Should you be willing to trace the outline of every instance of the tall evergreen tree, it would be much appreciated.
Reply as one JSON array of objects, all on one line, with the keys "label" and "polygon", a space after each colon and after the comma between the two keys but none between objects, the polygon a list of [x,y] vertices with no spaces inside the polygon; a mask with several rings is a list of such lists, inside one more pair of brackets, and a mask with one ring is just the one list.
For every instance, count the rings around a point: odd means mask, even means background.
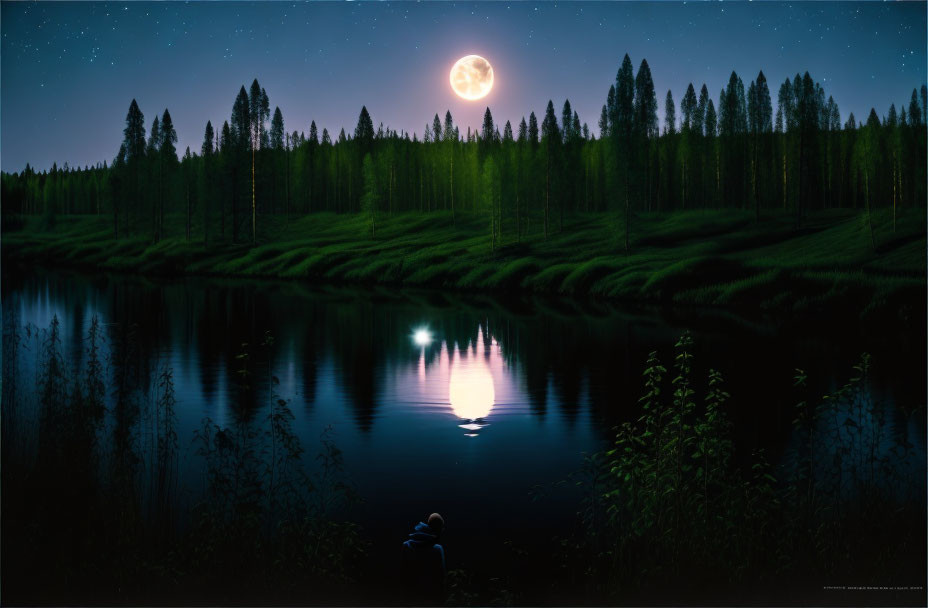
[{"label": "tall evergreen tree", "polygon": [[550,204],[552,185],[552,162],[557,150],[557,144],[561,141],[561,137],[558,126],[553,103],[550,99],[546,109],[545,116],[542,123],[542,141],[546,159],[545,203],[544,204],[544,238],[547,239],[549,228]]},{"label": "tall evergreen tree", "polygon": [[664,135],[674,135],[676,132],[676,113],[675,106],[671,90],[668,90],[665,99],[665,120]]},{"label": "tall evergreen tree", "polygon": [[370,146],[374,138],[374,130],[372,120],[367,110],[366,106],[362,106],[354,133],[354,139],[363,146],[361,147]]},{"label": "tall evergreen tree", "polygon": [[159,166],[159,203],[158,226],[158,240],[164,236],[164,229],[165,192],[170,186],[175,169],[178,162],[176,148],[177,136],[169,110],[165,109],[161,122],[161,140]]},{"label": "tall evergreen tree", "polygon": [[705,126],[705,118],[709,101],[710,99],[707,87],[704,83],[701,88],[698,100],[693,113],[693,123],[691,126],[691,130],[698,135],[703,135]]},{"label": "tall evergreen tree", "polygon": [[156,115],[153,119],[146,148],[147,174],[149,187],[148,206],[151,212],[151,235],[154,242],[158,242],[158,214],[160,191],[160,171],[163,159],[160,154],[161,138],[160,118]]},{"label": "tall evergreen tree", "polygon": [[630,214],[630,195],[629,188],[630,166],[632,161],[634,124],[634,99],[635,79],[630,58],[626,53],[616,78],[615,91],[615,109],[611,133],[615,142],[616,154],[624,184],[625,232],[625,251],[628,252],[629,246]]},{"label": "tall evergreen tree", "polygon": [[491,145],[495,138],[495,128],[493,118],[489,107],[487,107],[484,114],[481,132],[481,142],[484,150],[488,150],[487,146]]},{"label": "tall evergreen tree", "polygon": [[572,120],[573,113],[570,104],[569,100],[566,100],[562,108],[561,119],[562,133],[563,141],[566,143],[573,139]]},{"label": "tall evergreen tree", "polygon": [[444,121],[443,132],[442,130],[444,141],[451,141],[456,139],[455,134],[455,128],[453,122],[452,116],[450,110],[446,110]]},{"label": "tall evergreen tree", "polygon": [[273,118],[271,122],[270,137],[270,147],[275,150],[281,150],[284,146],[284,121],[279,107],[275,107]]},{"label": "tall evergreen tree", "polygon": [[650,212],[652,206],[651,165],[651,150],[652,142],[659,134],[656,94],[650,69],[647,61],[643,59],[639,67],[635,83],[634,110],[635,133],[638,143],[636,147],[643,155],[645,168],[644,172],[645,184],[644,191],[647,208]]},{"label": "tall evergreen tree", "polygon": [[917,127],[923,124],[923,117],[918,98],[917,90],[913,89],[909,106],[908,114],[909,120],[911,125]]},{"label": "tall evergreen tree", "polygon": [[681,115],[682,116],[681,131],[688,131],[692,129],[694,122],[694,116],[697,106],[697,97],[692,83],[689,83],[680,105]]},{"label": "tall evergreen tree", "polygon": [[[146,132],[144,124],[144,116],[133,98],[126,116],[126,125],[123,132],[124,138],[121,150],[126,166],[131,173],[133,204],[137,208],[141,205],[140,196],[141,191],[140,176],[141,166],[145,152],[145,140]],[[119,208],[122,202],[118,197],[114,204],[114,238],[119,239]],[[128,207],[124,214],[125,229],[128,233],[129,217]]]}]

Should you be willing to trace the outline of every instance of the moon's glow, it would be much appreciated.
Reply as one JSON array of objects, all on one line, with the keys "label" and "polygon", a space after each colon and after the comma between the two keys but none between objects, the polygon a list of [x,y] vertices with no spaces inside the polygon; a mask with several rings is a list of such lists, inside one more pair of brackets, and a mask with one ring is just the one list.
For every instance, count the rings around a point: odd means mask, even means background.
[{"label": "moon's glow", "polygon": [[450,82],[453,90],[461,97],[468,100],[474,100],[481,99],[489,93],[494,83],[494,75],[493,68],[487,60],[477,55],[468,55],[460,59],[455,63],[450,72]]},{"label": "moon's glow", "polygon": [[449,400],[454,414],[461,419],[473,421],[487,417],[494,406],[495,395],[493,378],[485,363],[479,360],[466,362],[456,359],[451,367],[449,387]]}]

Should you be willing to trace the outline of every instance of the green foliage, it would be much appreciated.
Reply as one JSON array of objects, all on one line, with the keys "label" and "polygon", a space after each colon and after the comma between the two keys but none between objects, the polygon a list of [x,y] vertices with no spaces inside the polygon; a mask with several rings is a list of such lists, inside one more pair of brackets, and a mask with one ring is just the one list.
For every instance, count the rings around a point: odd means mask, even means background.
[{"label": "green foliage", "polygon": [[[751,212],[698,211],[640,215],[634,222],[632,255],[617,254],[617,222],[605,222],[598,214],[583,214],[566,223],[569,229],[544,239],[540,233],[518,235],[513,228],[503,228],[496,251],[488,251],[488,216],[459,212],[454,219],[449,213],[377,215],[376,242],[369,239],[370,217],[357,214],[321,214],[289,221],[267,219],[264,228],[280,232],[280,239],[254,248],[230,245],[204,247],[204,242],[175,236],[154,244],[143,238],[127,238],[106,246],[108,224],[104,218],[64,216],[52,232],[42,232],[35,217],[28,220],[24,231],[3,234],[3,255],[7,261],[72,265],[151,274],[213,274],[427,285],[441,287],[520,288],[542,292],[584,294],[643,301],[725,307],[809,316],[838,313],[850,319],[873,318],[915,319],[918,302],[924,302],[925,228],[917,212],[899,211],[896,232],[892,233],[892,214],[886,210],[872,215],[880,246],[872,251],[866,216],[839,210],[806,215],[802,234],[795,233],[792,215],[784,213],[754,225]],[[167,234],[182,234],[166,217]],[[174,215],[174,222],[186,222],[185,216]]]},{"label": "green foliage", "polygon": [[[892,520],[899,529],[925,530],[907,475],[914,449],[904,438],[889,438],[884,411],[873,399],[866,381],[871,359],[864,354],[849,382],[832,394],[813,402],[806,388],[807,374],[797,369],[793,385],[801,394],[794,425],[800,441],[795,457],[778,470],[770,465],[763,451],[754,451],[746,468],[738,464],[728,414],[732,408],[720,371],[709,369],[702,403],[696,399],[691,337],[685,332],[675,345],[673,371],[669,374],[655,351],[649,354],[643,373],[644,385],[639,419],[618,426],[611,449],[588,456],[576,479],[585,496],[579,512],[580,536],[565,541],[563,560],[569,560],[571,572],[586,572],[593,596],[611,603],[632,601],[636,598],[688,597],[712,586],[773,584],[783,576],[862,576],[875,581],[907,558],[909,546],[901,537],[888,537],[879,527]],[[670,583],[679,595],[663,596],[660,589]]]}]

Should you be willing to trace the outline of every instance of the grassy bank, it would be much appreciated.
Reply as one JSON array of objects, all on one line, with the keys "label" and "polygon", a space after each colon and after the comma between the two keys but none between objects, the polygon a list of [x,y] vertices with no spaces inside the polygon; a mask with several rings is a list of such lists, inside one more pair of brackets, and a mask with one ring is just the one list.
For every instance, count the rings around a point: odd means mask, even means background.
[{"label": "grassy bank", "polygon": [[633,219],[630,252],[624,253],[622,219],[615,215],[582,215],[566,219],[563,229],[543,238],[532,225],[528,236],[517,241],[514,234],[504,234],[502,245],[493,250],[485,218],[445,214],[400,214],[378,218],[375,238],[371,238],[368,216],[317,214],[287,222],[279,217],[259,218],[259,245],[218,243],[205,247],[201,236],[185,241],[180,217],[166,219],[171,236],[154,245],[147,233],[113,241],[111,218],[96,216],[59,216],[52,226],[32,217],[20,229],[2,233],[4,259],[149,274],[272,277],[343,282],[404,284],[473,290],[519,290],[593,296],[668,304],[757,309],[786,316],[841,312],[853,317],[883,316],[905,320],[920,316],[925,306],[926,237],[923,209],[914,209],[898,216],[895,231],[890,214],[874,216],[874,250],[866,216],[845,210],[811,215],[798,230],[791,214],[767,215],[757,224],[751,211],[699,211],[639,215]]}]

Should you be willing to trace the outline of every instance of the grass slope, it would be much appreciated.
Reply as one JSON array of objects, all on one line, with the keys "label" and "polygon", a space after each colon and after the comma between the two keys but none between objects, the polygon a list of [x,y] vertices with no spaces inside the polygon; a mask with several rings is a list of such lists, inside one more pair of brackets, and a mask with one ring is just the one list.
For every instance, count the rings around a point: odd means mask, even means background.
[{"label": "grass slope", "polygon": [[[517,242],[513,234],[503,234],[503,245],[492,251],[485,219],[459,215],[455,224],[449,214],[402,214],[379,218],[374,239],[366,215],[315,214],[286,223],[281,217],[260,218],[259,246],[223,244],[204,247],[201,237],[189,242],[175,235],[153,245],[148,234],[113,241],[109,217],[77,216],[58,218],[53,228],[43,230],[40,218],[31,218],[22,229],[2,234],[3,258],[22,262],[73,265],[147,274],[252,276],[348,282],[422,285],[473,290],[528,290],[674,304],[740,308],[750,307],[786,315],[843,312],[858,318],[878,313],[905,320],[920,315],[925,307],[926,242],[924,209],[902,213],[893,232],[891,217],[885,213],[874,216],[877,250],[872,250],[866,216],[845,210],[813,214],[798,231],[790,214],[768,214],[755,224],[752,211],[692,211],[663,214],[641,214],[633,219],[630,253],[623,251],[623,228],[619,215],[578,215],[546,240],[534,233]],[[181,217],[168,218],[169,234],[183,234]]]}]

